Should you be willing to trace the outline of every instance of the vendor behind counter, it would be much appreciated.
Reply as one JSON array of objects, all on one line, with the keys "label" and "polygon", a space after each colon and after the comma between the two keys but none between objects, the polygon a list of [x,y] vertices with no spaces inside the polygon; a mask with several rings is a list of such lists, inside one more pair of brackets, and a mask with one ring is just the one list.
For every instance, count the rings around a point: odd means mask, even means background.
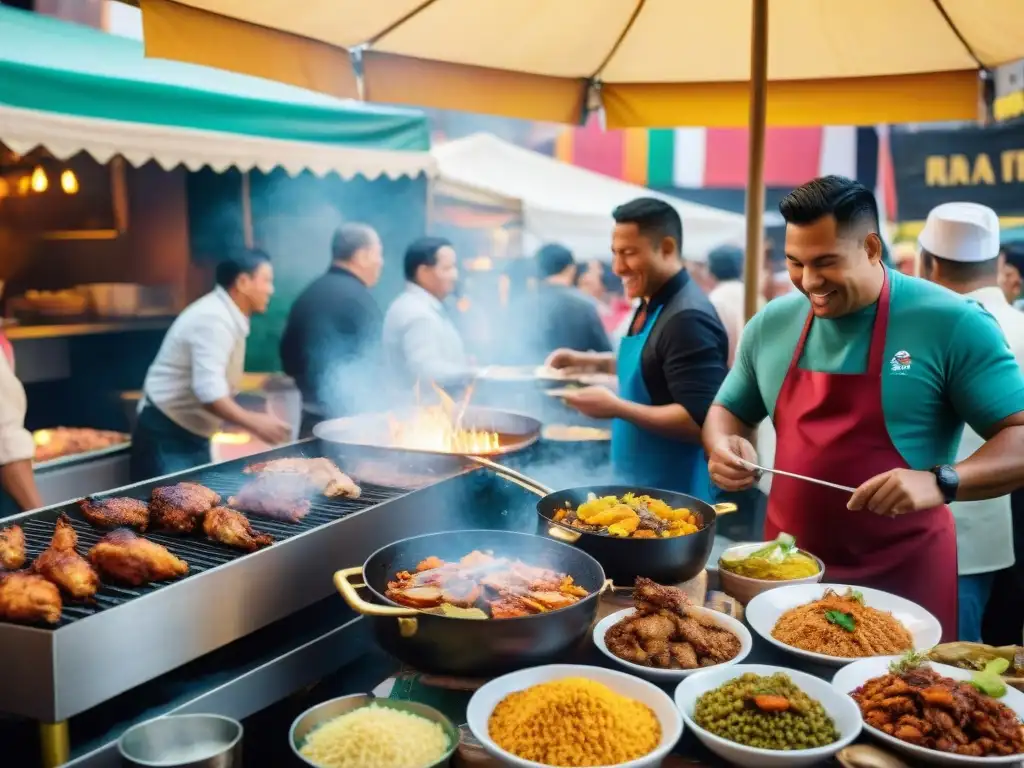
[{"label": "vendor behind counter", "polygon": [[28,406],[24,388],[15,375],[13,349],[5,337],[0,333],[0,415],[0,518],[39,507],[42,503],[35,480],[32,466],[35,450],[35,445],[32,435],[25,427],[25,414]]}]

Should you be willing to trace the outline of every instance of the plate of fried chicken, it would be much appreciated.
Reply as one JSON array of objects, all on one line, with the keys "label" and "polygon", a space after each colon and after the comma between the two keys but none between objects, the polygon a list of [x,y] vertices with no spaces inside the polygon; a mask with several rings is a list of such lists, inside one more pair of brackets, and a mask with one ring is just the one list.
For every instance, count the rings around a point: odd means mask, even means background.
[{"label": "plate of fried chicken", "polygon": [[682,589],[661,585],[642,577],[637,579],[633,594],[634,606],[609,615],[596,624],[592,639],[599,650],[631,673],[654,682],[678,681],[702,669],[737,664],[747,657],[752,648],[752,637],[741,621],[718,611],[694,605]]}]

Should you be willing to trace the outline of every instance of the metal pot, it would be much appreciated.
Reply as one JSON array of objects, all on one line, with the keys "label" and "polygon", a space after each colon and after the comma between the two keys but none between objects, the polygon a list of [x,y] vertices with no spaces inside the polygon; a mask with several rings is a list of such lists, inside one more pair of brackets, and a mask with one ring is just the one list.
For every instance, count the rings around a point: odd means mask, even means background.
[{"label": "metal pot", "polygon": [[[597,615],[600,594],[610,586],[599,563],[587,553],[558,541],[530,534],[489,530],[470,530],[429,534],[400,540],[375,551],[363,566],[339,570],[334,577],[336,587],[351,608],[367,617],[379,644],[390,654],[421,672],[466,677],[489,677],[517,669],[554,662],[586,638]],[[454,562],[474,550],[491,551],[496,555],[517,558],[530,565],[544,567],[571,575],[577,584],[590,594],[569,607],[531,616],[494,620],[477,620],[447,617],[402,606],[384,597],[388,584],[400,570],[413,570],[419,562],[431,556]],[[374,602],[363,600],[356,590],[366,586]],[[362,575],[362,584],[353,584],[350,579]]]},{"label": "metal pot", "polygon": [[289,734],[289,743],[293,753],[299,761],[312,768],[320,768],[315,764],[310,762],[303,757],[300,751],[309,733],[319,726],[361,707],[374,703],[380,706],[411,713],[440,724],[449,740],[449,749],[439,760],[421,768],[435,768],[446,764],[460,744],[460,732],[446,716],[432,707],[416,702],[378,698],[371,694],[352,694],[323,702],[308,709],[293,721]]},{"label": "metal pot", "polygon": [[132,768],[242,768],[243,726],[237,720],[213,714],[163,716],[128,728],[118,741],[118,747],[124,766]]},{"label": "metal pot", "polygon": [[[631,587],[638,577],[645,577],[662,584],[675,585],[692,579],[704,570],[713,546],[718,515],[736,511],[736,505],[729,503],[714,505],[688,495],[655,488],[623,485],[603,485],[550,491],[537,502],[537,512],[543,520],[549,536],[573,545],[593,556],[603,567],[607,575],[617,587]],[[698,531],[691,534],[666,538],[630,538],[583,531],[554,521],[556,512],[569,506],[574,508],[586,501],[591,493],[597,496],[622,496],[627,493],[660,499],[674,509],[685,507],[699,517],[701,524]]]}]

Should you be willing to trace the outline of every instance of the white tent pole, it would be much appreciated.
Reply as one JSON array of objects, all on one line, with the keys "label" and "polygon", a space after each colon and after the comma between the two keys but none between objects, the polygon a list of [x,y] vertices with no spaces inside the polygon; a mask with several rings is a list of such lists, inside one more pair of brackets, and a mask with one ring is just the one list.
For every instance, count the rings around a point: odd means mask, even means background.
[{"label": "white tent pole", "polygon": [[766,122],[768,46],[768,0],[752,0],[752,26],[750,76],[749,160],[746,197],[746,240],[744,274],[744,304],[745,316],[748,320],[758,311],[763,255],[763,216],[765,205],[764,171]]}]

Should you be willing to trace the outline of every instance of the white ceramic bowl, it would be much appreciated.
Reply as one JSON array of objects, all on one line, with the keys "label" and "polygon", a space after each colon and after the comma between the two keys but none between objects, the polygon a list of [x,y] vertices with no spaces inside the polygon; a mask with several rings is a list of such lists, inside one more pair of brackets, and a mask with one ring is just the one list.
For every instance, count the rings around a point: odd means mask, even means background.
[{"label": "white ceramic bowl", "polygon": [[782,580],[759,579],[740,575],[721,567],[721,560],[726,554],[748,555],[768,545],[773,542],[741,543],[726,549],[718,560],[718,575],[722,591],[745,606],[751,599],[762,592],[782,586],[801,584],[815,584],[822,580],[825,570],[824,563],[812,553],[801,550],[797,551],[817,561],[819,569],[817,573],[811,576],[796,579]]},{"label": "white ceramic bowl", "polygon": [[618,622],[631,616],[635,609],[629,608],[618,611],[602,619],[594,628],[593,639],[595,646],[604,654],[632,674],[660,684],[678,681],[692,674],[708,669],[714,669],[739,663],[748,656],[752,648],[752,637],[746,627],[738,620],[723,613],[706,608],[695,606],[691,609],[707,617],[717,625],[737,636],[740,641],[740,651],[735,658],[711,667],[705,667],[687,670],[681,669],[662,669],[635,664],[617,657],[608,649],[604,638],[609,629]]},{"label": "white ceramic bowl", "polygon": [[661,724],[662,738],[657,748],[643,757],[619,764],[617,768],[656,768],[680,739],[683,731],[682,719],[671,698],[655,685],[625,673],[594,666],[556,664],[520,670],[492,680],[476,691],[470,700],[467,709],[467,723],[473,735],[487,752],[504,763],[522,768],[551,768],[542,764],[522,759],[505,751],[492,741],[488,734],[488,721],[497,704],[510,694],[539,684],[570,677],[584,677],[604,685],[622,695],[644,703],[652,709]]},{"label": "white ceramic bowl", "polygon": [[[826,681],[808,674],[784,668],[766,665],[740,665],[710,668],[683,680],[675,690],[675,701],[686,725],[706,747],[721,758],[744,768],[794,768],[816,764],[831,757],[854,741],[861,732],[862,724],[859,708],[849,697],[842,694]],[[818,701],[833,720],[840,738],[831,745],[803,750],[773,750],[751,747],[730,741],[713,734],[698,725],[693,719],[697,701],[701,695],[747,673],[768,676],[780,672],[787,674],[795,685],[812,698]]]},{"label": "white ceramic bowl", "polygon": [[[895,738],[865,723],[864,728],[865,732],[910,757],[912,765],[930,764],[934,765],[957,766],[1021,765],[1024,755],[1015,755],[1000,757],[971,757],[940,752],[913,745]],[[850,664],[839,670],[833,678],[832,685],[838,691],[848,695],[869,680],[887,674],[890,663],[899,656],[866,658]],[[1024,693],[1009,686],[1007,692],[999,701],[1014,711],[1020,719],[1024,719]],[[969,680],[972,672],[943,664],[929,663],[930,667],[943,676],[959,680]]]},{"label": "white ceramic bowl", "polygon": [[940,641],[942,630],[940,623],[931,613],[915,603],[884,591],[862,587],[834,584],[808,584],[803,585],[787,585],[763,592],[752,599],[745,609],[745,618],[755,632],[780,649],[820,664],[831,666],[842,666],[858,660],[854,658],[837,657],[803,650],[782,643],[772,636],[772,630],[779,618],[787,611],[820,599],[828,588],[841,594],[852,588],[863,593],[865,605],[883,611],[890,612],[911,634],[915,649],[929,649]]}]

